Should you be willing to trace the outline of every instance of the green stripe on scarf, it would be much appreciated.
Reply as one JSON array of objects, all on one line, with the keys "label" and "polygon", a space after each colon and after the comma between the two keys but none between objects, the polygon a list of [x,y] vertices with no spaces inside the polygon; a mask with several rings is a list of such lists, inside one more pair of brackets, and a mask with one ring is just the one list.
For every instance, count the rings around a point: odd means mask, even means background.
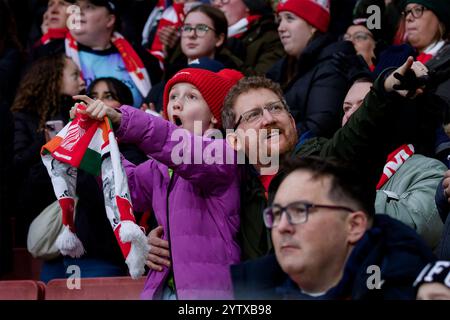
[{"label": "green stripe on scarf", "polygon": [[100,176],[101,166],[101,155],[97,152],[93,150],[88,148],[85,153],[80,163],[80,168],[87,172],[96,176]]}]

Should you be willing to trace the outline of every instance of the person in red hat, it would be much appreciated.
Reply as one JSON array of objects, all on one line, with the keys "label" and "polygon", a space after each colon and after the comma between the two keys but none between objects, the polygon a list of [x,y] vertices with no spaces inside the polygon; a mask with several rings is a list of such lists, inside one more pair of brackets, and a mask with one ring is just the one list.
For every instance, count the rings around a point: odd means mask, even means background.
[{"label": "person in red hat", "polygon": [[[222,139],[211,139],[203,136],[208,129],[221,128],[221,112],[225,96],[233,85],[243,76],[240,72],[230,69],[224,69],[216,73],[204,69],[188,68],[180,71],[167,83],[164,93],[164,114],[168,121],[129,106],[123,106],[118,110],[107,107],[99,100],[93,100],[85,96],[76,96],[88,104],[86,111],[77,111],[87,113],[91,118],[102,119],[107,114],[115,127],[116,136],[120,142],[136,144],[151,159],[137,166],[123,159],[134,209],[142,212],[152,209],[159,225],[154,231],[167,243],[163,248],[158,248],[158,254],[171,260],[161,266],[154,266],[148,257],[147,263],[151,269],[142,295],[142,299],[228,299],[232,297],[232,289],[229,266],[240,261],[240,249],[237,238],[240,221],[240,182],[237,161],[224,161],[225,154],[234,156],[234,150]],[[149,257],[155,254],[150,248]]]},{"label": "person in red hat", "polygon": [[[285,0],[278,3],[277,10],[279,20],[278,33],[284,48],[286,56],[280,60],[269,70],[267,77],[281,85],[287,103],[290,107],[298,128],[303,132],[311,131],[312,135],[330,138],[340,126],[341,112],[342,103],[350,85],[347,74],[351,74],[354,72],[337,72],[336,67],[336,52],[347,57],[355,56],[355,51],[351,43],[343,41],[339,42],[334,42],[333,38],[327,33],[330,22],[329,0]],[[352,70],[358,66],[351,66]]]}]

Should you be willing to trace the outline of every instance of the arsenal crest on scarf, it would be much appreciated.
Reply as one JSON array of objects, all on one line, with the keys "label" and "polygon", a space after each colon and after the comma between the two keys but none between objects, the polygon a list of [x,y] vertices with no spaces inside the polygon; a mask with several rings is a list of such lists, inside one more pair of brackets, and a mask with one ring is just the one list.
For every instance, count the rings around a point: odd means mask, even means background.
[{"label": "arsenal crest on scarf", "polygon": [[[65,228],[56,241],[56,245],[62,254],[77,258],[83,255],[85,251],[83,245],[76,235],[74,226],[75,196],[77,173],[78,167],[96,176],[101,174],[106,212],[132,278],[136,278],[144,274],[145,258],[149,248],[145,234],[135,222],[129,192],[127,178],[120,160],[120,154],[110,121],[106,117],[102,122],[91,119],[87,116],[77,113],[76,118],[64,127],[55,137],[42,147],[41,156],[51,178],[54,190],[62,210],[62,221]],[[84,105],[78,104],[78,109],[83,109]]]}]

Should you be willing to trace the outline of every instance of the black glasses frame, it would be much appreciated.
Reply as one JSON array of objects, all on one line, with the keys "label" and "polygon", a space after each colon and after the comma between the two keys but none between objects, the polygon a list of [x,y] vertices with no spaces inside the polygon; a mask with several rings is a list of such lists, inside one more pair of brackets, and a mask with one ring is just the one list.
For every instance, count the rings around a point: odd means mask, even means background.
[{"label": "black glasses frame", "polygon": [[401,12],[402,16],[405,18],[407,17],[410,12],[414,18],[417,19],[421,18],[423,16],[423,12],[429,9],[424,6],[420,5],[407,10],[406,9]]},{"label": "black glasses frame", "polygon": [[[277,208],[281,210],[280,221],[283,213],[286,213],[289,224],[294,225],[299,224],[306,223],[311,209],[318,209],[320,208],[336,210],[342,210],[350,212],[355,212],[356,210],[350,208],[345,206],[326,205],[318,204],[302,201],[298,201],[290,203],[284,207],[276,204],[271,206],[267,208],[263,211],[263,219],[266,227],[270,229],[271,228],[278,226],[279,222],[276,224],[274,224],[273,213],[273,208]],[[305,205],[305,216],[304,221],[298,222],[293,222],[292,217],[287,210],[294,205]],[[268,215],[271,215],[271,223],[270,221]]]},{"label": "black glasses frame", "polygon": [[263,107],[253,109],[245,112],[241,114],[233,128],[234,132],[241,123],[244,117],[244,115],[255,110],[255,109],[259,109],[266,110],[271,106],[277,103],[281,103],[283,106],[284,110],[287,110],[287,107],[285,101],[281,100],[277,101],[275,101],[268,104]]}]

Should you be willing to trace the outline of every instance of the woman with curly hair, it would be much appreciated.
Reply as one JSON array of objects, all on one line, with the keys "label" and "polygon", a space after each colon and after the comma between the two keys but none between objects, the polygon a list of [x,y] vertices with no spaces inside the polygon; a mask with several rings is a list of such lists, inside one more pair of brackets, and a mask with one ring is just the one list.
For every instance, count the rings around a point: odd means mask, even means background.
[{"label": "woman with curly hair", "polygon": [[48,205],[55,200],[51,182],[46,170],[40,159],[40,148],[50,138],[48,129],[44,128],[48,120],[61,120],[63,124],[67,123],[69,116],[69,111],[74,102],[71,96],[84,90],[85,84],[80,75],[80,71],[73,61],[61,54],[41,58],[34,63],[22,79],[11,110],[13,112],[15,129],[14,144],[15,189],[18,197],[16,209],[18,236],[18,241],[24,240],[28,226],[32,219]]}]

